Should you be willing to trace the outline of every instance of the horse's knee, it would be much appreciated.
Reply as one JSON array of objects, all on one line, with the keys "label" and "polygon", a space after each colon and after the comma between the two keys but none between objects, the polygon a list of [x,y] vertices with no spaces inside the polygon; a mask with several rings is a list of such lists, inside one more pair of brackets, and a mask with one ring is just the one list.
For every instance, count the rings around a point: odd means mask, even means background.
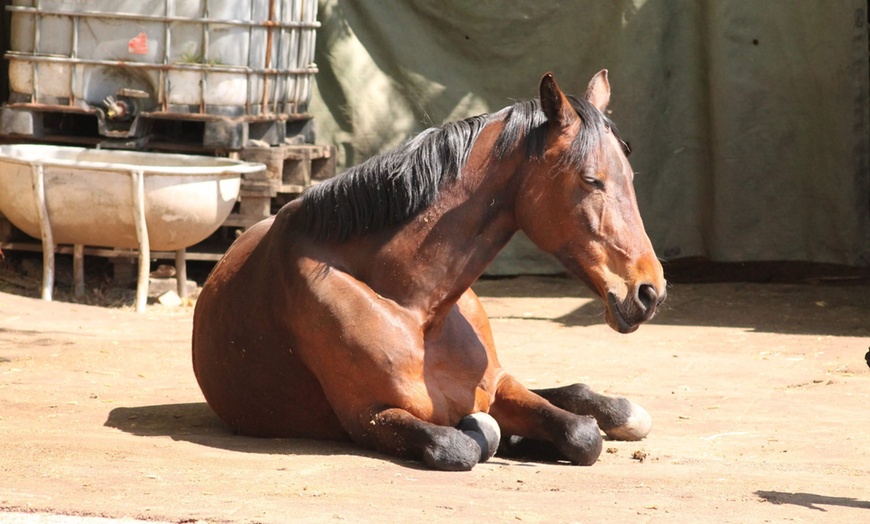
[{"label": "horse's knee", "polygon": [[491,458],[497,451],[501,437],[500,427],[494,418],[487,413],[479,412],[463,417],[458,426],[458,429],[476,441],[481,450],[479,462],[485,462]]},{"label": "horse's knee", "polygon": [[554,405],[578,415],[591,415],[596,416],[597,406],[604,397],[595,393],[587,384],[576,383],[571,385],[548,389],[539,389],[534,392],[546,399]]},{"label": "horse's knee", "polygon": [[433,435],[430,443],[424,447],[422,461],[432,469],[450,471],[469,471],[479,462],[482,454],[480,445],[475,439],[467,435],[462,431],[452,428],[444,428],[445,431],[440,431]]},{"label": "horse's knee", "polygon": [[598,425],[592,417],[578,416],[571,418],[564,429],[564,438],[555,443],[558,451],[574,464],[588,466],[594,464],[600,455],[603,447],[602,439]]},{"label": "horse's knee", "polygon": [[600,396],[591,389],[588,385],[580,383],[576,383],[556,389],[560,398],[566,405],[566,409],[573,412],[584,415],[588,414],[592,414],[587,406],[594,404],[596,398]]}]

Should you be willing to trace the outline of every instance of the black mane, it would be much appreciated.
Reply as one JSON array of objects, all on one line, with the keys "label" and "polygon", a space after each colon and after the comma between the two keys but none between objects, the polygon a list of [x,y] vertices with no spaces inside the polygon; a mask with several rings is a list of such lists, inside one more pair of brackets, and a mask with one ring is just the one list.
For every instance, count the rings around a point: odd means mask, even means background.
[{"label": "black mane", "polygon": [[[504,120],[504,127],[496,141],[493,153],[497,158],[504,158],[525,138],[524,152],[527,160],[537,160],[543,157],[546,141],[546,119],[538,99],[517,103],[497,113],[477,116],[428,129],[401,144],[395,149],[350,168],[340,175],[310,188],[303,194],[300,211],[304,230],[316,238],[340,242],[354,236],[404,222],[432,204],[439,192],[442,183],[458,178],[476,138],[487,124],[498,119]],[[590,151],[597,147],[601,136],[609,128],[616,134],[616,129],[610,120],[585,100],[569,96],[571,104],[584,123],[563,162],[579,171]]]}]

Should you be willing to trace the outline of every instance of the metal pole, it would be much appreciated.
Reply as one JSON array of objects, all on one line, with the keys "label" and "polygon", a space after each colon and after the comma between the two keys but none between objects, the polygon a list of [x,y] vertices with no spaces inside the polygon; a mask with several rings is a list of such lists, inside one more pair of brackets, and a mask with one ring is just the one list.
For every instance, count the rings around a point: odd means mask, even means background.
[{"label": "metal pole", "polygon": [[[264,62],[264,69],[271,72],[273,67],[272,63],[273,31],[273,25],[275,22],[275,0],[270,0],[269,5],[269,25],[267,29],[267,35]],[[263,79],[263,92],[261,104],[263,114],[269,114],[269,83],[270,75],[266,74]]]},{"label": "metal pole", "polygon": [[[202,16],[205,21],[202,28],[202,66],[208,66],[210,59],[209,47],[210,45],[209,32],[210,26],[208,21],[210,16],[209,4],[209,0],[203,0],[203,12]],[[208,71],[209,67],[202,67],[201,72],[200,101],[199,112],[203,114],[207,113],[206,97],[208,92]]]},{"label": "metal pole", "polygon": [[73,265],[74,289],[75,297],[80,298],[84,295],[84,254],[83,252],[84,246],[80,244],[75,244],[73,250]]},{"label": "metal pole", "polygon": [[175,252],[175,265],[176,269],[177,291],[180,298],[185,300],[187,297],[187,288],[186,284],[187,280],[186,269],[186,253],[185,249],[180,249]]},{"label": "metal pole", "polygon": [[74,16],[71,21],[72,25],[72,39],[70,56],[73,60],[71,61],[70,68],[69,96],[68,105],[74,107],[76,106],[76,87],[75,83],[77,68],[75,61],[78,57],[79,31],[80,18]]},{"label": "metal pole", "polygon": [[43,166],[40,162],[32,165],[32,180],[43,249],[43,277],[41,295],[43,300],[51,302],[52,298],[54,279],[54,269],[55,257],[53,237],[47,209]]},{"label": "metal pole", "polygon": [[145,312],[149,284],[150,262],[150,247],[145,214],[144,174],[143,170],[131,171],[134,208],[134,217],[137,237],[139,244],[139,262],[136,299],[136,312]]}]

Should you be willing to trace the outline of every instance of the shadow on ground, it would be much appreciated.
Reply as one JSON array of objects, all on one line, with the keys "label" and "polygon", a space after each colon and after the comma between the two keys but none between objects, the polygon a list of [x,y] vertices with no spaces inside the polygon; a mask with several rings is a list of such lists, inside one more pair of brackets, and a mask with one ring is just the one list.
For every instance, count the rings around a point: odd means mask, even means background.
[{"label": "shadow on ground", "polygon": [[[703,267],[690,266],[669,276],[668,297],[651,323],[672,326],[738,327],[753,331],[797,335],[870,336],[870,326],[866,319],[870,317],[870,271],[866,268],[847,268],[812,265],[796,268],[791,265],[758,265],[742,272],[732,268],[732,274],[723,274],[719,268],[717,276],[703,274]],[[481,279],[472,287],[480,297],[513,298],[555,298],[572,297],[594,299],[561,317],[549,319],[566,326],[585,326],[600,325],[603,321],[604,303],[576,278],[549,276],[515,279]]]},{"label": "shadow on ground", "polygon": [[104,426],[114,428],[140,437],[169,437],[177,441],[184,441],[200,445],[234,452],[283,455],[357,456],[381,459],[412,469],[426,469],[421,462],[396,458],[367,451],[351,442],[330,441],[290,438],[257,438],[237,434],[220,420],[206,403],[201,402],[114,408],[109,414]]},{"label": "shadow on ground", "polygon": [[810,493],[796,493],[772,491],[756,491],[755,494],[766,501],[775,504],[787,504],[801,506],[813,510],[825,512],[828,511],[819,506],[838,506],[865,509],[870,509],[870,502],[853,498],[841,497],[835,497]]},{"label": "shadow on ground", "polygon": [[173,439],[226,450],[249,453],[279,454],[366,455],[351,443],[302,439],[277,439],[249,437],[237,434],[217,417],[207,404],[203,403],[185,403],[116,408],[111,411],[104,425],[135,435],[144,437],[167,436]]}]

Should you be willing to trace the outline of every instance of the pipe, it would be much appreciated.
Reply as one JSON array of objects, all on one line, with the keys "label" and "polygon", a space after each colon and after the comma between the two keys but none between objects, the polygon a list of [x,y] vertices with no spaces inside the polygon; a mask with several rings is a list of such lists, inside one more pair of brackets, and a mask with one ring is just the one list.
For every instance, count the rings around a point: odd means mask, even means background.
[{"label": "pipe", "polygon": [[197,18],[192,18],[174,15],[169,16],[161,15],[154,15],[143,13],[131,13],[96,11],[71,11],[56,9],[46,9],[21,6],[7,6],[6,11],[13,13],[21,13],[39,17],[48,16],[108,19],[123,21],[130,21],[135,23],[150,22],[199,24],[217,24],[238,27],[266,27],[312,29],[317,29],[321,27],[321,23],[317,21],[295,21],[277,22],[273,20],[260,21],[256,20],[242,20],[211,18],[207,15]]},{"label": "pipe", "polygon": [[260,69],[243,66],[237,66],[221,64],[191,64],[179,63],[165,64],[116,60],[75,58],[45,55],[37,55],[16,51],[8,51],[2,57],[8,60],[19,60],[28,62],[41,63],[45,62],[49,63],[72,64],[112,67],[124,67],[134,69],[161,70],[187,70],[203,72],[222,72],[236,74],[252,74],[268,76],[312,74],[319,72],[318,68],[312,65],[303,67],[279,70],[266,66]]}]

